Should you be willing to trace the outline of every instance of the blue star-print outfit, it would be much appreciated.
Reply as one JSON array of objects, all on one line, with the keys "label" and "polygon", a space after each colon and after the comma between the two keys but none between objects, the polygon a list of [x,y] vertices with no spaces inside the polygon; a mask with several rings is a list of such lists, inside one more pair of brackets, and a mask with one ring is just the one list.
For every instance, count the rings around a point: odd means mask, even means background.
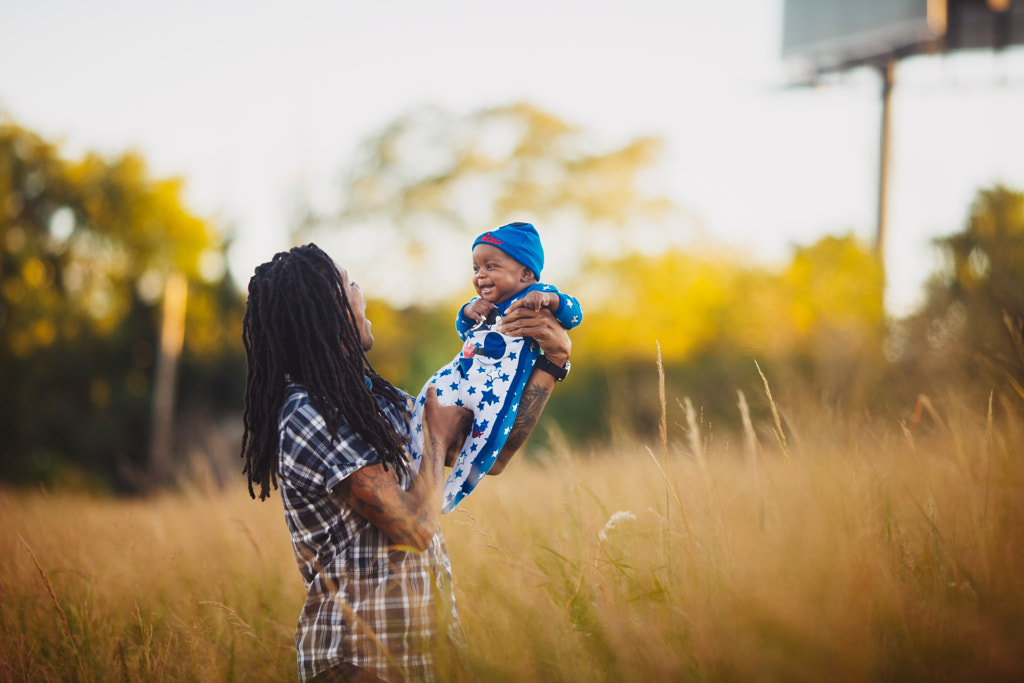
[{"label": "blue star-print outfit", "polygon": [[427,389],[432,383],[436,388],[439,402],[445,405],[458,405],[471,409],[474,414],[473,426],[445,483],[443,513],[449,513],[480,482],[490,469],[504,446],[515,420],[522,392],[540,353],[539,345],[530,338],[503,335],[493,329],[512,303],[533,290],[557,294],[560,305],[553,312],[557,321],[566,329],[572,329],[582,321],[582,312],[578,300],[557,290],[554,286],[540,283],[530,286],[495,306],[488,320],[479,323],[463,315],[460,307],[455,327],[464,344],[463,350],[450,362],[438,370],[423,387],[415,403],[410,421],[411,450],[415,462],[422,456],[423,442],[422,417]]}]

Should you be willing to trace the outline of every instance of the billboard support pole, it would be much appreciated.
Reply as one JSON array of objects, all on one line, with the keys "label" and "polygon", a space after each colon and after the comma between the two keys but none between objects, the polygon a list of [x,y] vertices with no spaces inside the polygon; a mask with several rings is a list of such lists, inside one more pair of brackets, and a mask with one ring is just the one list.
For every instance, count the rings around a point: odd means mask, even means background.
[{"label": "billboard support pole", "polygon": [[888,183],[891,149],[891,98],[894,81],[896,58],[891,57],[878,67],[882,80],[882,92],[878,183],[877,229],[875,245],[875,252],[884,264],[887,215],[888,191]]}]

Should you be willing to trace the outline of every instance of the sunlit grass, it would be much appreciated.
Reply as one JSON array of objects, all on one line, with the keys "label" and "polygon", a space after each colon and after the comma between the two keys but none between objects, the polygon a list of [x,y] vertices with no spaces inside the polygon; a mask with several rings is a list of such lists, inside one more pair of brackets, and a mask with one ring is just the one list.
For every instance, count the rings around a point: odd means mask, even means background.
[{"label": "sunlit grass", "polygon": [[[894,420],[890,426],[861,420],[831,421],[819,413],[791,433],[789,466],[781,454],[759,450],[756,463],[744,456],[742,439],[705,444],[706,474],[684,439],[676,445],[667,478],[682,500],[665,514],[665,479],[642,444],[583,460],[567,456],[551,467],[520,466],[515,480],[491,482],[469,501],[449,534],[470,632],[476,639],[474,666],[503,679],[666,680],[1008,680],[1024,674],[1024,476],[1018,418],[988,429],[985,418],[962,412],[911,433]],[[607,530],[607,522],[623,509],[633,514]]]},{"label": "sunlit grass", "polygon": [[[625,440],[595,453],[555,446],[542,465],[525,459],[484,484],[443,520],[469,649],[467,665],[473,679],[488,681],[822,681],[1024,680],[1024,424],[1020,397],[997,398],[990,408],[934,398],[912,423],[913,405],[901,416],[842,415],[807,400],[777,405],[779,415],[736,435],[713,432],[681,398],[668,397],[666,438]],[[252,503],[240,484],[229,493],[192,493],[146,501],[109,501],[71,495],[5,493],[0,501],[0,680],[285,680],[294,678],[293,628],[303,596],[278,501]]]},{"label": "sunlit grass", "polygon": [[[286,680],[294,677],[293,627],[303,596],[279,505],[251,503],[241,481],[236,493],[212,496],[193,494],[142,501],[97,500],[83,496],[5,493],[0,498],[0,680]],[[51,585],[57,604],[47,593]]]}]

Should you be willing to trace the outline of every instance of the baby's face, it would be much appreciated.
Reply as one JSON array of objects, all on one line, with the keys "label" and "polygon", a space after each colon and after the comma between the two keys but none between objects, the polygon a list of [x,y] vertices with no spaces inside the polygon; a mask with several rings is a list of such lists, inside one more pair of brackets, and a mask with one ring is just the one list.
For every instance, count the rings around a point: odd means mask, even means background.
[{"label": "baby's face", "polygon": [[479,296],[495,304],[500,303],[522,290],[527,284],[526,267],[503,251],[489,244],[479,243],[473,249],[474,286]]}]

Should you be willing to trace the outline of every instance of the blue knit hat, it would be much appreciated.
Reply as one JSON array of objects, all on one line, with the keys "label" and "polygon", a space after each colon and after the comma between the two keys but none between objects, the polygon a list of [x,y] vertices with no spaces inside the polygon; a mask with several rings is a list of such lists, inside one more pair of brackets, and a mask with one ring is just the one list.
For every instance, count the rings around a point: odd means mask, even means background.
[{"label": "blue knit hat", "polygon": [[512,222],[493,231],[489,231],[477,237],[472,246],[482,243],[489,244],[503,251],[531,270],[539,282],[544,262],[544,253],[538,232],[532,224],[520,222]]}]

